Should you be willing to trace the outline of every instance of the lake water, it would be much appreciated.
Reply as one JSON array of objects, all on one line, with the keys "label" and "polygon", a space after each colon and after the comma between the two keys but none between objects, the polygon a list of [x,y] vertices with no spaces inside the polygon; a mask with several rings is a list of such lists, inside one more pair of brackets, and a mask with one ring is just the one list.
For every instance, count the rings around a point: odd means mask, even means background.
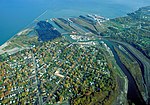
[{"label": "lake water", "polygon": [[98,14],[107,17],[111,18],[125,15],[129,12],[131,12],[137,10],[139,7],[146,6],[150,5],[150,0],[0,0],[0,45],[7,41],[9,39],[15,34],[32,22],[32,21],[45,11],[48,10],[48,12],[40,17],[39,19],[48,19],[54,17],[66,17],[77,16],[81,14]]}]

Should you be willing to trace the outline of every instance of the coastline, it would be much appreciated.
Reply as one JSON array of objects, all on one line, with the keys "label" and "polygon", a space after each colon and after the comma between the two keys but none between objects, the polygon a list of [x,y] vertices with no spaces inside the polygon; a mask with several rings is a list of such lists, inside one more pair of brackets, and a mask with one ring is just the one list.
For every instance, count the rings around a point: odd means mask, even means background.
[{"label": "coastline", "polygon": [[6,48],[5,44],[6,43],[6,46],[8,44],[7,41],[8,42],[12,39],[17,35],[23,32],[29,28],[34,22],[42,16],[47,13],[48,10],[46,10],[43,12],[32,21],[32,22],[25,26],[25,27],[15,34],[5,42],[2,44],[0,46],[0,52],[1,54],[1,50],[5,47],[2,46],[5,46]]},{"label": "coastline", "polygon": [[[119,77],[118,79],[124,80],[124,82],[118,82],[119,85],[123,87],[123,88],[118,89],[118,90],[122,89],[120,96],[117,97],[121,99],[120,102],[126,102],[127,100],[122,100],[122,99],[126,99],[126,94],[127,96],[128,101],[130,100],[132,104],[133,103],[138,104],[139,103],[144,105],[147,101],[149,97],[148,94],[146,86],[148,85],[149,87],[149,78],[147,77],[149,72],[148,73],[149,63],[150,62],[142,58],[145,58],[144,55],[142,57],[140,52],[138,53],[137,49],[132,46],[126,42],[123,41],[123,42],[117,40],[110,37],[109,36],[107,41],[107,36],[97,36],[101,34],[97,34],[99,32],[97,27],[96,26],[96,25],[93,25],[94,26],[96,27],[92,28],[93,21],[91,19],[90,23],[85,17],[85,20],[78,19],[75,18],[71,20],[75,20],[76,19],[76,21],[72,21],[84,27],[86,26],[88,27],[90,32],[96,29],[96,34],[92,34],[92,32],[91,35],[86,33],[76,35],[76,32],[80,32],[81,31],[73,27],[66,21],[60,18],[57,19],[59,19],[58,22],[60,26],[65,27],[62,29],[67,30],[70,38],[75,40],[75,42],[73,41],[68,40],[70,44],[71,41],[74,44],[82,44],[86,45],[87,44],[88,46],[93,45],[95,45],[94,41],[96,41],[99,39],[102,40],[100,39],[104,40],[107,49],[106,51],[110,53],[109,55],[112,55],[112,59],[114,59],[115,57],[116,64],[122,71],[123,72],[118,72]],[[49,30],[51,29],[55,30],[53,26],[53,28],[49,27],[47,28],[46,20],[40,17],[44,15],[47,11],[46,11],[39,16],[30,24],[27,27],[16,34],[2,45],[1,47],[0,45],[0,56],[2,52],[3,53],[7,52],[9,56],[10,55],[16,53],[16,51],[21,51],[21,50],[33,48],[33,47],[28,48],[30,47],[21,46],[23,42],[28,43],[28,41],[23,41],[24,39],[28,39],[27,36],[28,36],[28,32],[36,30],[35,26],[36,22],[37,22],[41,23],[37,19],[41,20],[43,19],[45,24],[40,25],[44,27],[45,27]],[[122,60],[122,58],[119,54],[115,48],[116,46],[115,42],[117,42],[133,57],[128,57],[130,58],[134,58],[138,63],[139,61],[139,65],[143,65],[144,67],[141,66],[141,71],[143,70],[147,71],[142,74],[148,74],[146,75],[147,76],[143,75],[143,79],[141,79],[141,82],[136,82],[136,78],[133,77],[134,73],[135,72],[130,72],[130,68],[127,66],[131,64],[127,64],[126,66],[126,62],[128,61],[131,62],[135,60],[127,60],[126,61],[125,63],[121,61],[124,61],[125,61],[124,59]],[[144,85],[146,89],[143,93],[143,91],[141,87],[143,85],[138,85],[138,83],[145,83]],[[55,75],[62,78],[63,78],[63,75],[60,75],[56,70]],[[38,51],[37,52],[37,53],[41,51],[46,52],[47,49],[43,50],[36,50],[36,46],[34,52]],[[12,45],[13,41],[17,46],[10,47],[9,46],[10,45]],[[42,48],[46,47],[44,46],[52,47],[46,43],[46,45],[42,44],[45,45],[40,47]],[[35,56],[40,56],[40,59],[41,58],[45,57],[40,55],[44,55],[45,54],[40,54]],[[59,48],[57,45],[55,40],[54,41],[53,45],[56,45],[57,48]],[[142,81],[145,77],[147,81],[146,83]],[[105,71],[104,73],[109,75],[110,76],[109,72]],[[49,33],[45,35],[50,35],[54,36],[53,32],[52,34],[50,34]],[[32,42],[30,43],[34,42],[34,38],[33,40],[30,40],[29,43]],[[58,43],[59,41],[57,43],[63,45],[65,41],[61,43]],[[76,29],[75,33],[74,31],[72,31],[73,28]],[[45,32],[44,29],[43,28],[40,30]],[[57,55],[57,50],[55,51],[54,49],[54,51]],[[107,54],[102,54],[106,56],[107,59],[107,55]],[[7,45],[9,48],[8,47],[8,51],[6,47]],[[16,43],[17,41],[22,43]],[[44,65],[45,63],[45,59],[43,63]],[[112,64],[112,66],[114,62],[113,62],[109,64]],[[138,64],[134,62],[134,64],[132,65]],[[97,20],[94,19],[96,22],[97,24]],[[5,51],[1,50],[4,48]],[[60,48],[64,48],[61,46],[60,46]],[[24,58],[24,62],[25,60],[27,58]],[[109,59],[108,57],[108,63],[109,61],[110,57]],[[123,76],[119,75],[120,74],[124,75]],[[39,99],[40,101],[40,97],[38,95]],[[135,74],[136,77],[138,75],[136,74]],[[112,24],[109,26],[113,26]],[[109,25],[107,26],[106,24],[107,28]],[[120,26],[118,25],[117,25],[118,27]],[[79,35],[78,36],[78,37],[75,36]],[[67,42],[66,46],[68,44]],[[92,51],[95,52],[95,50]],[[127,58],[125,57],[124,57],[125,59]],[[35,61],[34,58],[33,61]],[[117,68],[116,72],[118,70]],[[32,28],[33,25],[33,30]],[[117,31],[120,32],[122,31]],[[72,32],[71,34],[69,33]],[[96,35],[95,37],[93,36]],[[83,47],[82,45],[80,46]],[[124,97],[122,98],[119,97]],[[114,39],[114,43],[113,41]]]}]

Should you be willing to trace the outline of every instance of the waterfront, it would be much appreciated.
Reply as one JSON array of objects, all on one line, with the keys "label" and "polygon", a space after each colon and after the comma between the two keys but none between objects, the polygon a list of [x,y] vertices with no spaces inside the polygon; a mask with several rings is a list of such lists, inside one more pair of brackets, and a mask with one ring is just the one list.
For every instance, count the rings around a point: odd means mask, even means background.
[{"label": "waterfront", "polygon": [[55,17],[66,17],[77,16],[81,14],[89,14],[89,13],[102,15],[103,16],[111,18],[115,17],[122,16],[127,13],[135,10],[139,8],[140,7],[145,6],[150,4],[150,1],[147,0],[143,1],[140,0],[136,1],[126,1],[120,0],[122,1],[114,0],[100,0],[102,1],[94,0],[84,0],[82,1],[78,0],[74,1],[70,0],[63,0],[63,2],[60,0],[50,0],[52,1],[47,0],[41,1],[43,0],[25,0],[27,1],[21,0],[10,0],[9,2],[5,0],[1,0],[0,3],[0,10],[1,14],[0,21],[0,45],[1,45],[9,39],[15,34],[21,30],[29,24],[36,18],[48,9],[48,12],[39,19],[45,19]]},{"label": "waterfront", "polygon": [[[10,44],[4,48],[7,53],[1,55],[1,64],[2,78],[5,78],[0,82],[3,89],[1,93],[1,99],[3,104],[10,103],[16,99],[13,103],[28,103],[39,104],[43,102],[51,104],[60,103],[65,103],[71,97],[73,99],[69,102],[79,104],[83,103],[83,105],[91,103],[100,104],[104,104],[109,105],[116,100],[115,104],[116,103],[126,105],[127,102],[132,103],[143,105],[148,102],[149,97],[147,92],[149,84],[149,60],[147,61],[145,60],[145,56],[140,53],[134,48],[127,44],[126,40],[131,40],[132,42],[136,42],[130,38],[135,38],[133,33],[137,32],[138,26],[134,28],[132,23],[141,24],[142,31],[142,36],[138,35],[142,40],[147,34],[147,30],[149,29],[145,23],[150,17],[146,17],[149,13],[150,7],[148,6],[139,9],[133,13],[128,16],[124,17],[120,17],[113,19],[102,18],[101,16],[93,15],[85,17],[80,15],[79,17],[63,18],[54,18],[50,22],[49,18],[44,21],[37,21],[37,26],[33,27],[18,34],[10,40],[9,39]],[[51,41],[42,41],[39,42],[40,36],[54,35],[58,28],[51,28],[53,27],[51,23],[55,24],[65,32],[61,32],[62,37],[52,38],[52,40],[48,38]],[[18,87],[16,94],[12,95],[16,97],[11,98],[10,94],[14,93],[13,91],[13,87]],[[14,49],[18,49],[17,52],[9,53],[9,51]],[[47,12],[44,12],[41,16],[42,20]],[[107,42],[103,41],[98,44],[99,40],[106,40]],[[125,22],[131,18],[133,20],[127,21],[131,24]],[[116,41],[119,43],[112,42],[111,39]],[[116,34],[117,39],[113,38]],[[5,71],[9,74],[4,75]],[[36,68],[38,68],[38,73],[36,72]],[[15,82],[15,83],[10,86],[8,85]],[[27,49],[26,45],[31,49]],[[143,79],[146,79],[144,84]],[[120,37],[121,35],[127,37]],[[143,69],[141,65],[145,66]],[[127,27],[125,27],[128,24],[128,31]],[[127,39],[122,41],[123,38]],[[137,18],[138,16],[143,18]],[[146,42],[145,38],[143,42]],[[9,76],[13,74],[17,75]],[[34,81],[40,81],[37,83]],[[6,83],[6,87],[3,87]],[[30,88],[31,85],[34,88]],[[119,22],[124,24],[119,24]],[[21,50],[24,48],[26,50]],[[144,74],[142,77],[142,72]],[[74,81],[78,79],[79,77],[78,81]],[[86,103],[84,101],[86,98]],[[37,36],[32,35],[36,34]]]}]

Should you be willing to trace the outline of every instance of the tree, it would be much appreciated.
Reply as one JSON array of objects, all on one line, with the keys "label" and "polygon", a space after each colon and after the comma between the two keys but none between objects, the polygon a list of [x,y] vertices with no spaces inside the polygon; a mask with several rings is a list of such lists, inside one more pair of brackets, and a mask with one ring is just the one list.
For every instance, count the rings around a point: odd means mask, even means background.
[{"label": "tree", "polygon": [[59,100],[62,104],[63,98],[63,96],[60,96],[59,99]]}]

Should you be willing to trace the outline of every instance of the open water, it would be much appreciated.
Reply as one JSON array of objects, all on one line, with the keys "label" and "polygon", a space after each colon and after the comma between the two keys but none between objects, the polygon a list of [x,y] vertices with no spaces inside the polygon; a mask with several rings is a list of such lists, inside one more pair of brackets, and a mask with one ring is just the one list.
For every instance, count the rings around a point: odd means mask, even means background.
[{"label": "open water", "polygon": [[29,24],[40,15],[47,10],[46,14],[42,15],[39,19],[47,19],[55,17],[66,17],[77,16],[81,14],[83,15],[86,14],[96,14],[110,18],[112,18],[120,16],[125,16],[127,13],[132,12],[138,9],[139,7],[146,6],[150,5],[150,0],[0,0],[0,45],[1,45],[13,36],[18,32]]}]

